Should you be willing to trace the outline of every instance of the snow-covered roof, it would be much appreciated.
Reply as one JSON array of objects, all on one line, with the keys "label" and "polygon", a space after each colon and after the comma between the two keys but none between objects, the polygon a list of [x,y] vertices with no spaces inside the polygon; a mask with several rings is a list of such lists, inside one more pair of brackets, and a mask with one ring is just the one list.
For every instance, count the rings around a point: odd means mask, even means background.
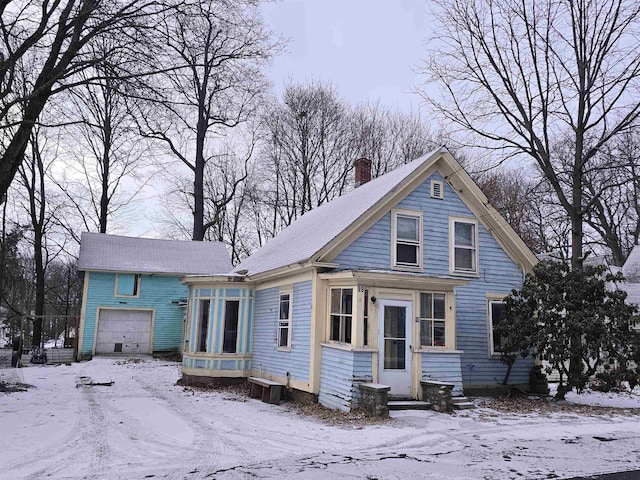
[{"label": "snow-covered roof", "polygon": [[634,304],[640,306],[640,283],[628,283],[624,282],[619,284],[618,287],[622,290],[626,291],[627,295],[627,300],[626,298],[627,303]]},{"label": "snow-covered roof", "polygon": [[631,251],[622,268],[622,272],[625,277],[627,282],[632,283],[640,283],[640,246],[636,245]]},{"label": "snow-covered roof", "polygon": [[224,244],[220,242],[206,242],[171,240],[131,237],[94,233],[82,232],[78,270],[168,274],[185,275],[201,275],[227,273],[233,268],[228,253]]},{"label": "snow-covered roof", "polygon": [[286,266],[307,261],[375,205],[425,163],[434,161],[443,149],[438,149],[373,180],[304,214],[235,268],[234,272],[248,271],[249,276]]}]

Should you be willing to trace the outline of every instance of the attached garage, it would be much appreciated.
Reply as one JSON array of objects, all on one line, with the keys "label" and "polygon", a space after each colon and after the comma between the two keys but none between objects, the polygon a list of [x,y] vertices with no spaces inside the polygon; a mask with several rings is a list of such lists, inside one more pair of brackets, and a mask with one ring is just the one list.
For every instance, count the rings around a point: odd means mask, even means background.
[{"label": "attached garage", "polygon": [[115,353],[151,353],[153,311],[147,310],[107,309],[101,309],[99,313],[95,352],[96,354]]}]

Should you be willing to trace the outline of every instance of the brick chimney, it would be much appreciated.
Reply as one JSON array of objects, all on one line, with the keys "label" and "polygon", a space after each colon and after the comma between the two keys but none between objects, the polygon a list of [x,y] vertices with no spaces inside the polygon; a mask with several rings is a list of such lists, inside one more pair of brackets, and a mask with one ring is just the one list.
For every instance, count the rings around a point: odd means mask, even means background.
[{"label": "brick chimney", "polygon": [[354,162],[355,172],[355,186],[356,188],[370,181],[371,179],[371,171],[372,163],[370,159],[363,157],[358,159]]}]

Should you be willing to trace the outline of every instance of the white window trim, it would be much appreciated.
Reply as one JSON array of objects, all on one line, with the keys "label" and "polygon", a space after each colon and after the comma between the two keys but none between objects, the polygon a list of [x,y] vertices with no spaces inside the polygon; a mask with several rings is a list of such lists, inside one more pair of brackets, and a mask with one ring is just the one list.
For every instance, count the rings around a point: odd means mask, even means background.
[{"label": "white window trim", "polygon": [[[444,199],[444,182],[437,180],[431,180],[430,185],[430,194],[431,198],[443,200],[441,199]],[[440,188],[439,189],[439,195],[436,191],[436,187]]]},{"label": "white window trim", "polygon": [[[419,348],[423,351],[443,351],[451,348],[448,344],[450,324],[449,314],[447,314],[448,310],[448,303],[449,301],[447,292],[439,291],[432,291],[422,290],[418,292],[418,297],[417,305],[419,324],[418,328],[419,334],[418,336],[420,345]],[[421,303],[420,295],[424,293],[427,294],[439,294],[444,295],[445,305],[445,319],[437,319],[433,318],[429,319],[420,316],[420,307]],[[441,346],[427,345],[421,345],[421,336],[422,320],[433,320],[445,322],[445,345]]]},{"label": "white window trim", "polygon": [[[139,298],[140,296],[141,278],[141,274],[127,273],[116,273],[115,285],[114,292],[114,297],[119,298]],[[134,275],[134,281],[136,284],[136,295],[127,295],[118,293],[118,289],[119,277],[121,275]]]},{"label": "white window trim", "polygon": [[[222,315],[221,319],[222,325],[221,334],[222,336],[220,345],[221,349],[220,354],[225,355],[240,355],[239,350],[241,339],[241,325],[243,320],[241,316],[242,312],[242,298],[240,297],[231,296],[227,297],[225,296],[222,300]],[[235,352],[224,352],[224,339],[226,324],[226,320],[227,306],[230,301],[238,301],[238,315],[237,322],[238,329],[236,332],[236,337]],[[209,330],[212,330],[211,325],[211,317],[209,320]],[[215,345],[212,346],[215,350]]]},{"label": "white window trim", "polygon": [[[276,339],[276,349],[279,351],[291,351],[292,343],[292,328],[293,306],[293,290],[284,290],[279,292],[278,299],[278,314],[277,318]],[[288,294],[289,298],[288,326],[287,345],[285,346],[279,346],[280,337],[281,323],[280,315],[281,297]]]},{"label": "white window trim", "polygon": [[[479,259],[480,255],[479,248],[479,242],[478,221],[475,219],[460,217],[449,217],[449,256],[450,274],[454,275],[475,276],[475,277],[479,276]],[[475,236],[474,240],[475,246],[474,270],[457,270],[455,267],[455,223],[460,223],[473,224],[474,228]]]},{"label": "white window trim", "polygon": [[[423,234],[423,212],[421,211],[397,209],[392,209],[391,214],[391,269],[396,270],[416,272],[422,272],[423,268],[424,247]],[[397,251],[396,247],[397,243],[397,219],[398,215],[408,217],[412,217],[418,220],[418,243],[417,241],[418,252],[417,259],[418,265],[400,264],[397,263]]]},{"label": "white window trim", "polygon": [[489,358],[501,358],[501,352],[494,351],[494,341],[493,324],[492,311],[491,307],[492,303],[503,303],[506,297],[504,295],[496,294],[488,294],[486,298],[486,306],[487,328],[488,348]]},{"label": "white window trim", "polygon": [[[357,287],[351,286],[343,286],[338,285],[334,286],[330,286],[327,299],[328,301],[327,309],[328,313],[327,318],[328,322],[327,331],[327,342],[331,344],[353,346],[355,338],[354,336],[355,332],[354,330],[355,324],[355,311],[357,299]],[[341,324],[340,333],[343,333],[342,323],[342,319],[347,316],[351,316],[351,341],[349,342],[337,340],[332,340],[331,335],[332,322],[331,318],[334,313],[331,309],[331,299],[333,290],[345,290],[350,288],[352,291],[352,310],[351,314],[342,313],[336,314],[341,317]],[[344,333],[346,334],[346,329],[344,329]]]}]

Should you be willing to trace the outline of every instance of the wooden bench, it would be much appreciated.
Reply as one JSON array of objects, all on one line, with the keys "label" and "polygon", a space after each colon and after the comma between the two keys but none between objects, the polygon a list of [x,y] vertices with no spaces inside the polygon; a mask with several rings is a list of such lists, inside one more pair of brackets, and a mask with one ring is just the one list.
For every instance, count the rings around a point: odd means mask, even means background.
[{"label": "wooden bench", "polygon": [[264,402],[278,405],[280,402],[283,385],[277,382],[272,381],[268,379],[255,377],[249,377],[248,380],[251,385],[250,396],[253,398],[260,398]]}]

